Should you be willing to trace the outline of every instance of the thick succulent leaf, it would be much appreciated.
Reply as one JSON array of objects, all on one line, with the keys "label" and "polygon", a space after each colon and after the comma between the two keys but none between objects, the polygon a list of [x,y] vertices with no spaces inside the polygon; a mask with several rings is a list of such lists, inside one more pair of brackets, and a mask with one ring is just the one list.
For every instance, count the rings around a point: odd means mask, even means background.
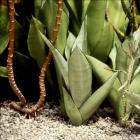
[{"label": "thick succulent leaf", "polygon": [[[127,54],[131,54],[129,52],[129,47],[130,39],[128,39],[130,38],[126,39],[122,45],[117,45],[119,46],[116,45],[117,52],[116,61],[116,69],[118,70],[127,71],[128,67],[130,60],[129,62],[130,59],[129,58],[125,52],[125,51],[129,53]],[[119,79],[122,84],[126,81],[126,77],[127,78],[125,73],[121,72],[118,74]]]},{"label": "thick succulent leaf", "polygon": [[56,63],[55,62],[55,67],[57,78],[59,88],[60,98],[60,106],[62,115],[67,116],[66,113],[65,107],[64,104],[64,98],[63,91],[62,87],[65,86],[64,79],[63,81],[63,76]]},{"label": "thick succulent leaf", "polygon": [[73,100],[65,88],[63,86],[63,91],[64,101],[65,109],[68,116],[72,123],[72,124],[77,125],[81,125],[82,123],[82,118],[80,113],[78,109]]},{"label": "thick succulent leaf", "polygon": [[133,34],[134,42],[135,40],[135,45],[138,46],[139,45],[140,47],[140,26]]},{"label": "thick succulent leaf", "polygon": [[[87,55],[86,56],[86,57],[91,66],[93,70],[94,75],[96,76],[97,80],[99,80],[100,84],[101,83],[107,82],[106,81],[110,76],[111,78],[111,75],[115,72],[111,71],[111,68],[107,65],[99,60],[91,56]],[[114,84],[117,90],[120,86],[121,86],[119,81],[117,78]]]},{"label": "thick succulent leaf", "polygon": [[55,61],[60,71],[63,76],[65,83],[68,89],[69,89],[68,78],[68,63],[67,62],[61,54],[51,43],[46,37],[45,35],[40,32],[40,35],[44,41],[50,49],[51,50]]},{"label": "thick succulent leaf", "polygon": [[[117,118],[120,119],[124,116],[125,112],[124,114],[124,102],[121,100],[122,96],[120,92],[117,90],[120,88],[121,84],[119,80],[118,79],[117,77],[112,88],[109,95],[108,96],[109,100],[115,111]],[[111,70],[107,70],[111,68],[105,64],[97,59],[93,57],[86,55],[87,59],[91,65],[91,66],[93,70],[93,72],[97,79],[101,84],[105,83],[108,79],[113,73]]]},{"label": "thick succulent leaf", "polygon": [[96,58],[97,58],[103,62],[107,62],[106,61],[113,46],[114,34],[112,26],[107,22],[104,22],[104,27],[102,31],[101,38],[100,36],[100,40],[94,49],[91,53],[91,55],[95,57]]},{"label": "thick succulent leaf", "polygon": [[[137,48],[137,56],[140,56],[140,36],[139,38],[140,34],[140,26],[133,34],[134,41],[135,47],[136,50]],[[140,71],[140,65],[138,63],[139,66],[136,71],[135,74]],[[139,62],[140,64],[140,61]]]},{"label": "thick succulent leaf", "polygon": [[140,71],[140,64],[136,69],[134,73],[134,76],[138,74]]},{"label": "thick succulent leaf", "polygon": [[[55,0],[47,0],[42,4],[44,5],[37,4],[37,7],[39,8],[41,6],[40,10],[38,9],[37,9],[38,11],[36,15],[37,18],[46,26],[47,30],[47,34],[50,40],[52,33],[53,29],[55,25],[57,10],[58,6],[57,5],[57,1]],[[56,46],[61,53],[62,55],[64,52],[64,50],[66,45],[67,33],[69,21],[69,18],[68,11],[65,5],[64,4],[63,12],[62,10],[61,22],[60,29],[58,34],[57,43],[56,41]]]},{"label": "thick succulent leaf", "polygon": [[113,47],[109,55],[109,57],[111,60],[112,64],[112,68],[115,69],[116,69],[116,61],[117,51],[116,46],[117,48],[122,45],[121,44],[121,43],[116,33],[114,33],[114,36]]},{"label": "thick succulent leaf", "polygon": [[[108,0],[107,3],[108,1],[108,7],[107,12],[112,24],[117,28],[121,29],[122,31],[126,31],[126,26],[128,23],[128,19],[127,19],[122,7],[121,0],[114,0],[116,1],[112,0]],[[124,0],[126,1],[124,2],[128,5],[126,6],[129,6],[129,1]]]},{"label": "thick succulent leaf", "polygon": [[9,41],[9,34],[7,32],[7,34],[1,37],[0,38],[0,54],[2,54],[8,45]]},{"label": "thick succulent leaf", "polygon": [[76,38],[75,37],[71,32],[69,32],[67,40],[67,43],[65,49],[65,56],[68,61],[72,50],[72,48]]},{"label": "thick succulent leaf", "polygon": [[130,87],[130,91],[135,94],[140,94],[140,72],[138,73],[134,76],[133,82],[132,80]]},{"label": "thick succulent leaf", "polygon": [[91,0],[82,0],[82,22],[84,20],[87,10]]},{"label": "thick succulent leaf", "polygon": [[74,101],[74,102],[78,108],[88,99],[91,94],[92,90],[92,70],[86,58],[77,46],[73,51],[68,62],[68,76],[70,89],[70,93]]},{"label": "thick succulent leaf", "polygon": [[[35,17],[38,17],[40,13],[40,9],[41,9],[41,7],[44,5],[44,3],[42,4],[42,1],[44,1],[44,0],[34,0],[34,9],[36,10],[34,12],[35,12]],[[46,1],[46,0],[45,0]]]},{"label": "thick succulent leaf", "polygon": [[7,68],[3,66],[0,66],[0,76],[3,77],[7,78],[8,74],[7,73]]},{"label": "thick succulent leaf", "polygon": [[9,39],[9,20],[8,7],[4,6],[0,6],[0,54],[2,54],[4,50],[5,50],[8,45]]},{"label": "thick succulent leaf", "polygon": [[85,103],[81,106],[80,110],[83,121],[83,122],[88,120],[91,116],[92,114],[96,112],[99,107],[102,103],[109,93],[111,89],[116,78],[118,73],[116,73],[112,75],[111,78],[110,78],[98,89],[90,96],[92,97],[89,97]]},{"label": "thick succulent leaf", "polygon": [[101,40],[101,36],[104,25],[105,17],[106,3],[108,2],[105,0],[92,0],[89,5],[87,12],[87,33],[88,49],[91,54],[93,54],[91,53],[95,50],[97,43]]},{"label": "thick succulent leaf", "polygon": [[70,11],[73,16],[74,14],[74,16],[77,21],[81,21],[82,9],[82,1],[68,0],[66,0],[66,4],[67,2],[68,6],[70,8],[69,12]]},{"label": "thick succulent leaf", "polygon": [[55,22],[55,19],[57,11],[57,4],[55,0],[46,0],[44,4],[45,5],[41,5],[41,4],[40,0],[37,2],[36,3],[36,7],[38,8],[37,10],[37,14],[35,9],[36,17],[36,18],[40,20],[47,28],[47,32],[50,39],[52,32]]},{"label": "thick succulent leaf", "polygon": [[[61,23],[59,31],[57,40],[56,44],[56,48],[60,51],[61,54],[64,54],[65,48],[67,41],[68,26],[69,24],[69,15],[67,13],[69,12],[66,11],[65,13],[64,11],[62,12]],[[67,10],[66,7],[65,9]]]},{"label": "thick succulent leaf", "polygon": [[82,51],[82,52],[87,53],[87,19],[86,17],[82,24],[80,31],[77,37],[73,46],[72,50],[76,47],[80,48]]},{"label": "thick succulent leaf", "polygon": [[43,64],[46,56],[45,44],[43,40],[40,35],[39,30],[41,30],[41,32],[44,32],[44,27],[41,22],[36,19],[37,18],[32,17],[30,24],[30,26],[28,36],[28,49],[30,54],[37,62],[39,67],[42,67]]},{"label": "thick succulent leaf", "polygon": [[[110,61],[111,59],[111,64],[110,64],[113,70],[114,69],[116,68],[116,62],[115,64],[116,58],[116,53],[117,55],[116,47],[113,47],[109,55]],[[113,44],[113,46],[114,46],[114,45]]]}]

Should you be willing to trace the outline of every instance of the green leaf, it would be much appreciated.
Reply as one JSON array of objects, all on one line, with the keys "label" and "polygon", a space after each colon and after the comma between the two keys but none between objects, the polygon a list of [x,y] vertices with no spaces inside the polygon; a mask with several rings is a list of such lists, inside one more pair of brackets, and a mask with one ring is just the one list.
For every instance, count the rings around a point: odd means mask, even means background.
[{"label": "green leaf", "polygon": [[133,37],[135,42],[135,46],[136,48],[139,44],[140,47],[140,27],[133,33]]},{"label": "green leaf", "polygon": [[82,22],[84,20],[87,10],[91,0],[82,0]]},{"label": "green leaf", "polygon": [[8,7],[3,6],[1,7],[0,8],[0,54],[2,54],[4,50],[5,50],[8,45],[9,39],[9,20]]},{"label": "green leaf", "polygon": [[68,13],[67,15],[68,11],[65,11],[67,10],[66,7],[64,12],[64,10],[63,10],[61,18],[61,22],[59,31],[57,41],[56,43],[56,47],[63,56],[65,49],[65,48],[67,41],[68,28],[69,22],[69,16]]},{"label": "green leaf", "polygon": [[47,45],[51,50],[55,61],[57,65],[59,70],[63,76],[65,83],[68,89],[69,89],[68,78],[68,63],[67,62],[61,54],[51,43],[46,37],[45,35],[40,32],[40,35],[41,37]]},{"label": "green leaf", "polygon": [[[71,0],[66,0],[66,1],[68,4],[70,8],[73,13],[73,14],[77,20],[79,20],[78,13],[77,9],[78,10],[79,7],[80,9],[79,1]],[[77,6],[78,4],[78,8]]]},{"label": "green leaf", "polygon": [[74,101],[74,102],[78,108],[88,99],[91,94],[92,90],[92,70],[86,58],[77,46],[73,51],[70,57],[68,64],[68,76],[70,89],[70,93]]},{"label": "green leaf", "polygon": [[98,89],[90,96],[92,97],[89,97],[85,103],[81,106],[80,111],[82,116],[83,122],[88,120],[95,111],[97,111],[97,110],[102,103],[109,93],[117,76],[118,73],[116,73],[112,75],[110,79],[109,77],[109,80],[108,80]]},{"label": "green leaf", "polygon": [[[93,73],[97,79],[101,84],[105,83],[114,72],[111,71],[109,66],[95,58],[90,56],[86,55],[87,59],[91,65],[92,69],[93,69]],[[117,118],[120,119],[124,116],[124,112],[121,110],[124,110],[124,105],[122,101],[121,100],[122,96],[120,92],[117,90],[120,88],[121,84],[119,80],[118,79],[117,77],[112,88],[109,95],[108,94],[108,98],[115,111],[116,115]]]},{"label": "green leaf", "polygon": [[67,43],[65,49],[65,56],[68,61],[72,50],[72,48],[76,38],[75,37],[71,32],[69,32],[67,40]]},{"label": "green leaf", "polygon": [[138,74],[140,71],[140,64],[136,69],[134,73],[134,76]]},{"label": "green leaf", "polygon": [[102,33],[100,37],[100,40],[94,49],[91,53],[91,55],[95,57],[96,58],[97,58],[103,62],[106,62],[110,52],[113,46],[114,36],[113,28],[112,27],[108,22],[104,22],[104,27],[102,31]]},{"label": "green leaf", "polygon": [[[91,56],[87,55],[86,56],[86,57],[91,66],[93,70],[93,72],[97,79],[100,83],[105,83],[108,79],[108,78],[112,76],[114,72],[113,72],[109,66],[97,59]],[[118,79],[116,79],[115,83],[114,83],[117,90],[121,85]]]},{"label": "green leaf", "polygon": [[105,0],[92,0],[89,5],[87,12],[87,33],[88,49],[89,51],[92,55],[92,53],[96,47],[96,46],[101,39],[102,31],[104,27],[105,16],[106,6],[107,1]]},{"label": "green leaf", "polygon": [[109,55],[109,57],[111,60],[112,64],[112,68],[115,69],[116,69],[116,61],[117,51],[116,47],[117,49],[120,45],[121,47],[121,43],[116,33],[114,33],[114,36],[113,47]]},{"label": "green leaf", "polygon": [[42,4],[42,0],[34,0],[34,5],[35,13],[35,17],[38,17],[40,15],[40,11]]},{"label": "green leaf", "polygon": [[8,76],[7,68],[3,66],[0,66],[0,76],[3,77],[7,78]]},{"label": "green leaf", "polygon": [[52,32],[52,31],[55,24],[55,19],[57,11],[57,4],[55,0],[46,0],[43,6],[41,6],[39,2],[39,4],[37,4],[39,9],[38,10],[38,15],[37,13],[36,18],[40,20],[47,28],[47,32],[50,39]]},{"label": "green leaf", "polygon": [[30,26],[28,36],[28,49],[30,54],[37,62],[39,67],[42,67],[43,64],[46,56],[45,45],[45,44],[41,37],[40,36],[39,30],[41,30],[41,32],[44,32],[44,27],[41,22],[36,19],[37,18],[32,17],[30,24]]},{"label": "green leaf", "polygon": [[[125,54],[124,50],[130,54],[129,51],[129,47],[128,47],[130,42],[130,38],[126,39],[122,45],[116,46],[117,51],[116,62],[116,69],[118,70],[127,71],[128,67],[130,61],[128,60],[130,60],[126,53]],[[126,78],[127,78],[125,73],[121,72],[118,74],[119,79],[122,85],[126,80]]]},{"label": "green leaf", "polygon": [[63,88],[64,99],[64,103],[66,111],[66,112],[72,123],[72,124],[77,125],[81,125],[82,124],[82,120],[81,115],[78,109],[73,101],[71,97],[68,93],[64,87]]},{"label": "green leaf", "polygon": [[[50,39],[52,35],[53,29],[55,25],[56,19],[56,17],[58,5],[56,0],[47,0],[42,3],[44,4],[40,4],[38,1],[36,5],[38,9],[37,8],[37,13],[36,18],[38,19],[46,26],[48,38]],[[63,5],[63,9],[61,18],[60,27],[57,40],[56,45],[55,45],[62,55],[64,53],[65,45],[66,47],[67,34],[69,22],[69,13],[65,5]]]},{"label": "green leaf", "polygon": [[[115,27],[120,29],[124,32],[126,31],[126,27],[128,23],[128,19],[125,14],[122,7],[121,0],[114,0],[116,1],[112,0],[108,0],[108,7],[107,12],[111,22]],[[129,7],[129,1],[124,0],[126,1],[125,2]]]},{"label": "green leaf", "polygon": [[[7,47],[9,42],[9,34],[7,32],[7,34],[1,37],[0,38],[0,54],[2,54]],[[2,35],[1,32],[0,35]]]},{"label": "green leaf", "polygon": [[140,82],[140,72],[136,74],[133,79],[130,86],[130,91],[135,94],[140,94],[140,84],[139,86]]},{"label": "green leaf", "polygon": [[82,52],[87,53],[87,19],[86,17],[82,24],[80,31],[74,43],[72,50],[76,47],[80,48],[82,51]]},{"label": "green leaf", "polygon": [[136,105],[140,105],[140,94],[135,94],[131,93],[133,94],[125,94],[125,95],[132,103]]}]

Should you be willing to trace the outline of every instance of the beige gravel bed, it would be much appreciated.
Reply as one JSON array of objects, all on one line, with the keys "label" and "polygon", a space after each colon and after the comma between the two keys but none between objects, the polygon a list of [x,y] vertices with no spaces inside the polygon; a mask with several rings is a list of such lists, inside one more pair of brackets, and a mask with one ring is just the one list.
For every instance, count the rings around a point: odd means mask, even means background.
[{"label": "beige gravel bed", "polygon": [[[105,111],[106,109],[99,110],[97,114],[93,116],[94,117],[90,119],[87,124],[79,126],[73,126],[68,120],[63,118],[60,114],[60,108],[57,106],[47,105],[39,112],[35,118],[31,117],[33,118],[28,119],[24,114],[20,114],[19,112],[15,111],[4,105],[0,105],[0,140],[140,140],[140,126],[137,124],[131,124],[131,125],[124,128],[119,126],[119,124],[109,117],[108,113]],[[106,116],[100,115],[101,114],[106,114]]]}]

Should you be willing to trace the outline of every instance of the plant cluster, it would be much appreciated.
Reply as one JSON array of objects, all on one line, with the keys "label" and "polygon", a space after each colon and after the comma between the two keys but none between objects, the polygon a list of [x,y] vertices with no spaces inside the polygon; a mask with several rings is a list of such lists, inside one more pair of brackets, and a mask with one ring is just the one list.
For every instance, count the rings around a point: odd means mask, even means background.
[{"label": "plant cluster", "polygon": [[[44,104],[48,91],[48,87],[55,92],[59,91],[59,100],[61,107],[62,114],[68,117],[74,125],[80,125],[86,122],[97,110],[107,97],[113,109],[117,119],[122,123],[128,122],[132,118],[136,116],[138,121],[140,120],[140,88],[139,84],[140,80],[140,28],[140,2],[136,0],[124,1],[126,0],[81,0],[77,1],[73,0],[33,0],[29,2],[26,0],[0,0],[0,53],[2,58],[7,60],[6,67],[2,62],[0,68],[0,76],[3,77],[8,78],[11,88],[18,98],[20,102],[11,102],[10,106],[15,109],[28,114],[36,113]],[[38,83],[40,96],[38,102],[32,107],[27,108],[25,96],[20,89],[21,85],[15,80],[19,78],[14,71],[19,66],[15,62],[17,61],[24,67],[28,66],[28,60],[34,60],[38,67],[35,71],[41,71],[38,75]],[[6,52],[6,58],[2,55]],[[29,11],[28,5],[30,5],[30,9]]]}]

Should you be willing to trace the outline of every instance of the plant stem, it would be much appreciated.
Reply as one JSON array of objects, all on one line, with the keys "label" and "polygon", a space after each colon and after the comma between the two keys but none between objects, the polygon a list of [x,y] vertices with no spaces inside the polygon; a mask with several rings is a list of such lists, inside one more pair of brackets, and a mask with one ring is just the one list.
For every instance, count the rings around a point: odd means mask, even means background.
[{"label": "plant stem", "polygon": [[137,30],[138,29],[138,25],[136,17],[136,0],[132,0],[130,7],[130,10],[129,7],[128,9],[124,0],[121,0],[122,7],[125,13],[129,20],[132,30],[133,31]]},{"label": "plant stem", "polygon": [[10,85],[14,92],[18,97],[20,101],[18,104],[21,105],[25,105],[26,101],[24,97],[18,87],[15,81],[13,66],[13,61],[14,45],[15,38],[14,35],[15,28],[14,21],[14,11],[15,13],[14,4],[14,0],[9,0],[9,12],[10,22],[9,37],[9,43],[8,52],[7,63],[8,77]]},{"label": "plant stem", "polygon": [[[15,104],[14,103],[14,107],[18,110],[19,110],[28,114],[34,113],[38,110],[44,105],[46,94],[45,82],[45,78],[46,72],[48,68],[52,58],[52,54],[50,50],[49,50],[48,54],[42,67],[40,73],[39,80],[40,96],[40,97],[36,105],[35,105],[31,108],[22,108],[19,106]],[[61,22],[61,18],[63,7],[63,0],[58,0],[58,8],[56,18],[55,25],[52,33],[51,38],[50,40],[53,46],[55,46],[58,35],[59,30]]]}]

